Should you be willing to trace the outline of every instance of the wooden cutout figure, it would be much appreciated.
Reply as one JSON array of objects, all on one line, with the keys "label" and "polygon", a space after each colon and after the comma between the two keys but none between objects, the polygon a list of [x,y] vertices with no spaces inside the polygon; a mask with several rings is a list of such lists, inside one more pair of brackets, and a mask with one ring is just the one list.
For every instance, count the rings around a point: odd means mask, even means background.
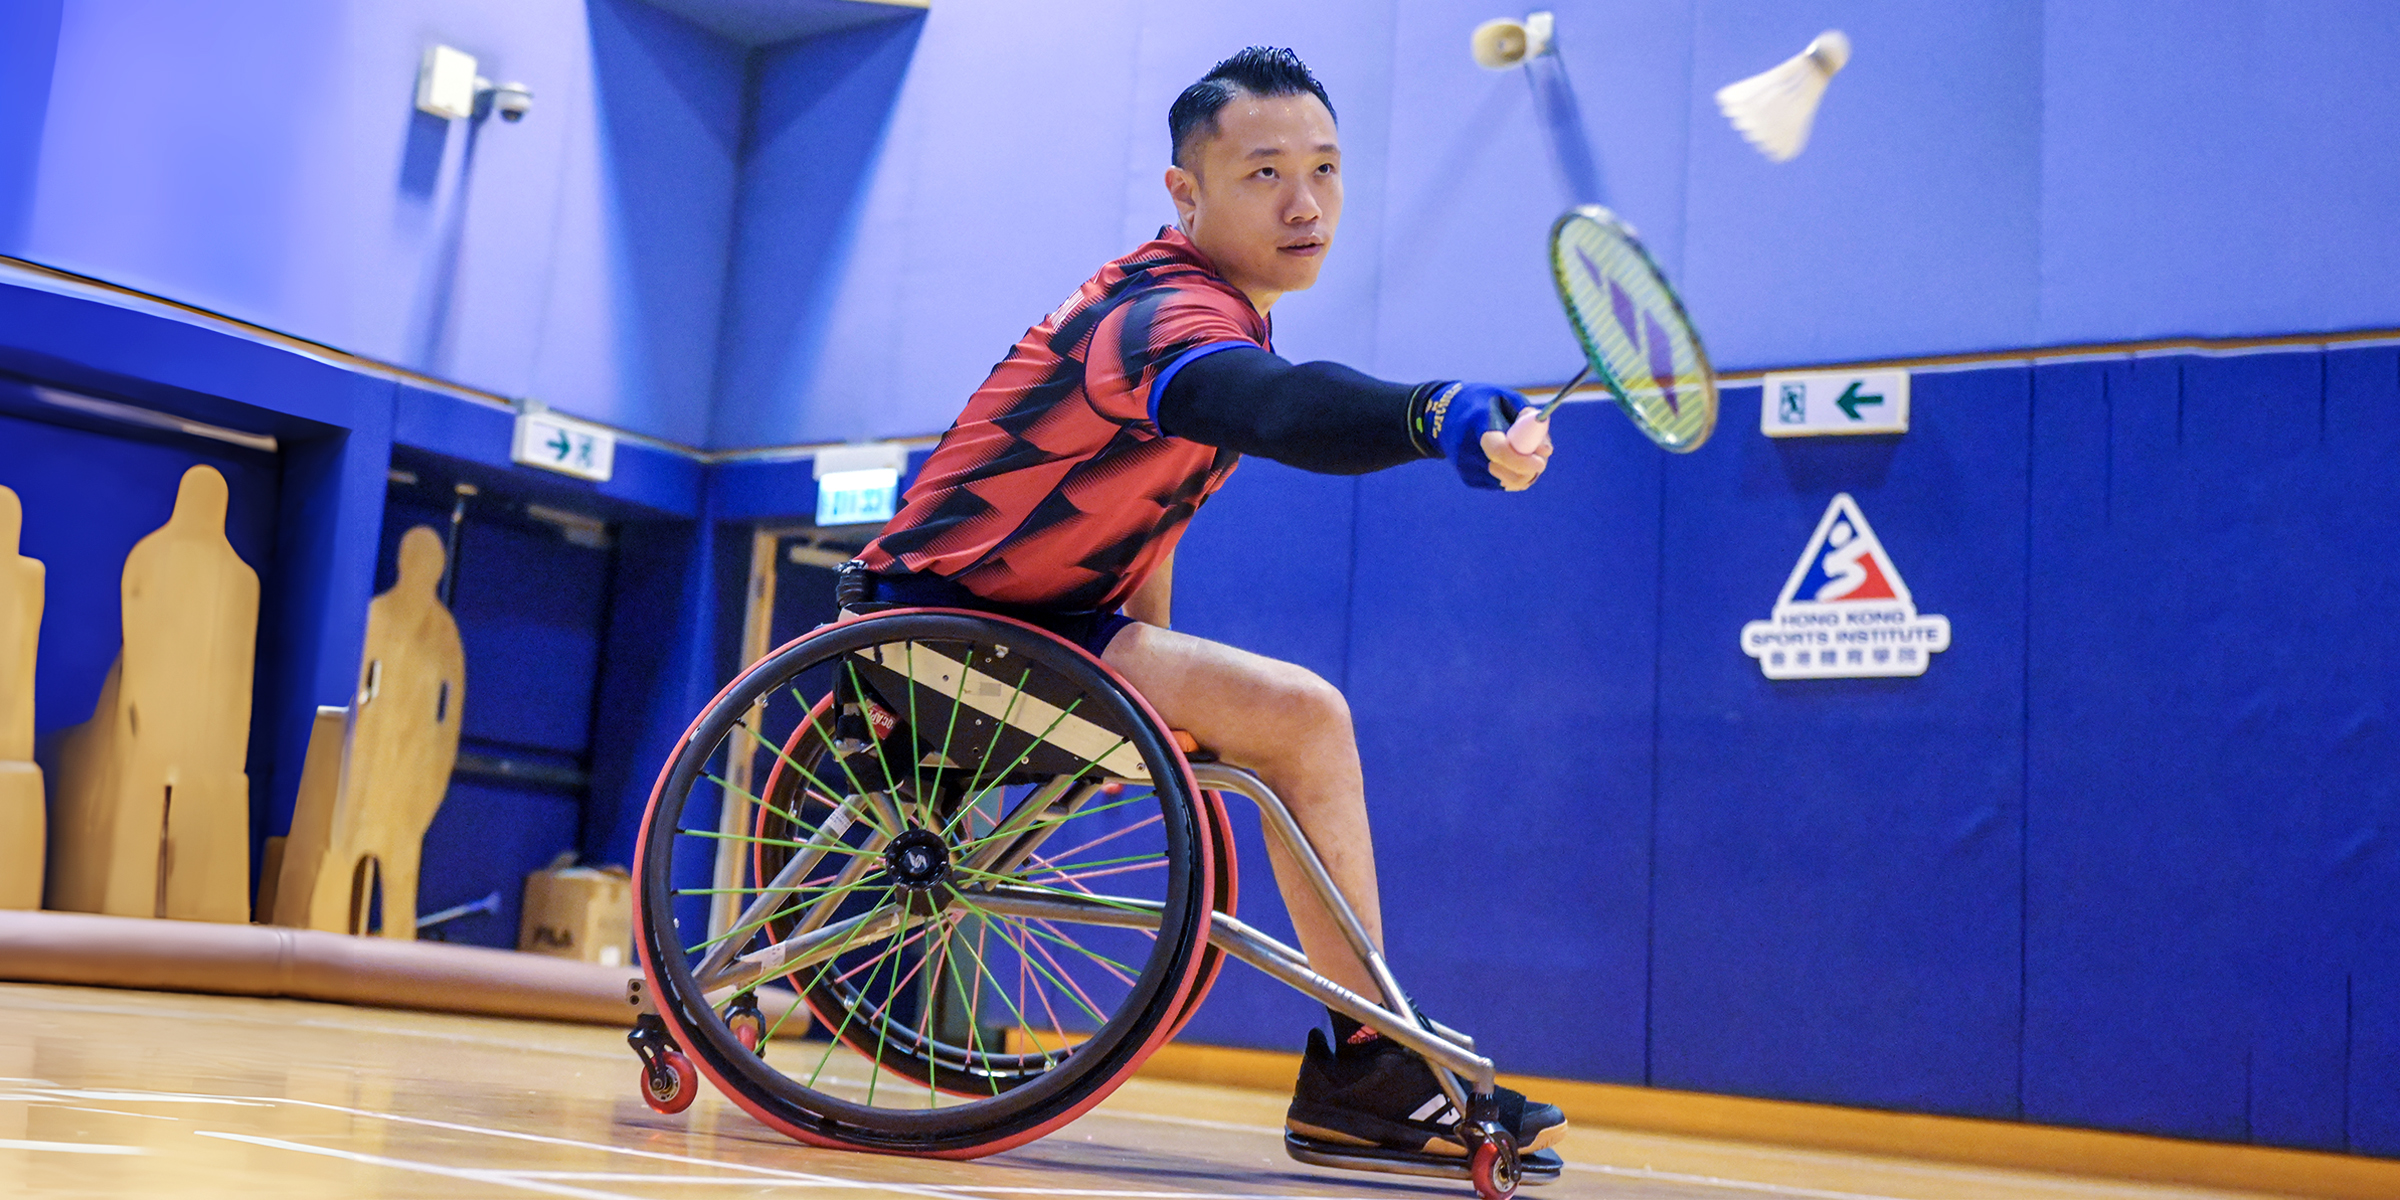
[{"label": "wooden cutout figure", "polygon": [[42,773],[33,760],[35,667],[45,590],[45,568],[41,562],[17,555],[23,512],[15,492],[0,485],[0,909],[35,909],[41,907],[45,840],[45,802]]},{"label": "wooden cutout figure", "polygon": [[259,579],[224,536],[230,491],[221,473],[202,464],[185,472],[169,522],[140,541],[128,555],[122,581],[123,645],[90,721],[69,731],[62,746],[48,884],[49,907],[73,911],[228,922],[249,920],[249,794],[244,769],[249,735],[259,598]]},{"label": "wooden cutout figure", "polygon": [[398,577],[392,589],[371,601],[359,690],[350,709],[319,708],[276,894],[275,924],[367,934],[371,898],[380,883],[383,937],[414,939],[419,868],[424,835],[445,795],[458,750],[465,656],[456,623],[436,595],[446,562],[441,538],[431,528],[420,526],[405,534],[399,548]]}]

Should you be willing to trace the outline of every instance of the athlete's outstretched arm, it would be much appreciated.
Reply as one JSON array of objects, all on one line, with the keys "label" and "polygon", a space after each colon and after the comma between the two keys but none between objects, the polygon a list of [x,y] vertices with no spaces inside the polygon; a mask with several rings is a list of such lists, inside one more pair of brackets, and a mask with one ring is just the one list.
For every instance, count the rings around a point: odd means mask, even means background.
[{"label": "athlete's outstretched arm", "polygon": [[1519,396],[1491,385],[1441,382],[1416,385],[1389,383],[1328,361],[1293,364],[1256,346],[1209,347],[1178,361],[1154,398],[1154,422],[1168,435],[1259,456],[1321,474],[1362,474],[1425,458],[1452,457],[1469,485],[1518,490],[1538,476],[1549,447],[1533,455],[1516,454],[1501,435],[1520,408]]}]

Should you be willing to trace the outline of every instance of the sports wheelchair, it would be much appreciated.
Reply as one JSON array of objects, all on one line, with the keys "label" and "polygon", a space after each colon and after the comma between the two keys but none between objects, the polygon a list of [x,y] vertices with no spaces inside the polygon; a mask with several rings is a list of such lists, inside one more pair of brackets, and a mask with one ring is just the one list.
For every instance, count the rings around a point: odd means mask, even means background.
[{"label": "sports wheelchair", "polygon": [[[633,878],[642,979],[633,987],[644,1099],[662,1113],[687,1108],[703,1075],[757,1119],[805,1144],[965,1160],[1041,1138],[1099,1103],[1188,1022],[1230,955],[1377,1029],[1430,1061],[1455,1113],[1461,1156],[1400,1154],[1286,1136],[1291,1157],[1318,1165],[1466,1179],[1489,1200],[1559,1175],[1555,1153],[1521,1153],[1499,1118],[1492,1065],[1466,1036],[1418,1015],[1285,805],[1254,774],[1212,760],[1086,650],[1028,624],[976,611],[862,606],[761,658],[726,687],[694,721],[661,773],[641,829]],[[1241,922],[1226,794],[1246,796],[1302,866],[1380,988],[1377,1003],[1312,971],[1304,954]],[[826,1041],[768,1043],[803,1006]],[[761,987],[788,986],[801,1003],[761,1007]]]}]

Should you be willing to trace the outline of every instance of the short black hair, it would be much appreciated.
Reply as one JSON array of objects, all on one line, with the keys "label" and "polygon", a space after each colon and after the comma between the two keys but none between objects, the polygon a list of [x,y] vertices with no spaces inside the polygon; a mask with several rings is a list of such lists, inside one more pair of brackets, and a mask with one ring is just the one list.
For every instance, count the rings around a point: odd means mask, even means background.
[{"label": "short black hair", "polygon": [[1216,116],[1239,92],[1266,98],[1307,92],[1323,102],[1330,116],[1334,110],[1324,87],[1292,49],[1250,46],[1218,63],[1203,78],[1185,89],[1172,104],[1168,115],[1172,163],[1183,167],[1185,146],[1197,131],[1212,136],[1217,132]]}]

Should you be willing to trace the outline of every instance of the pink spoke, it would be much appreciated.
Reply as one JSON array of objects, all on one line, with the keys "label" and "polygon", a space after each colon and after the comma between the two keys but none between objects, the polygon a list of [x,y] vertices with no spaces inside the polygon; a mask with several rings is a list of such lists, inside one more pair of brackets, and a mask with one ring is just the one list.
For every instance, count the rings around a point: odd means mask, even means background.
[{"label": "pink spoke", "polygon": [[[930,959],[929,955],[920,957],[919,961],[887,991],[887,996],[905,986],[922,971]],[[910,942],[915,940],[934,927],[930,924],[919,928],[918,932],[910,937]],[[907,943],[905,943],[894,949],[904,948]]]},{"label": "pink spoke", "polygon": [[[1037,987],[1034,994],[1042,1001],[1042,1006],[1049,1017],[1051,1027],[1063,1053],[1071,1048],[1058,1016],[1049,999],[1045,990]],[[1022,1014],[1025,1009],[1023,991],[1025,981],[1031,974],[1030,961],[1022,945],[1011,942],[1016,947],[1020,965],[1020,987],[1018,1012]],[[1004,931],[1003,940],[1009,941]]]},{"label": "pink spoke", "polygon": [[1026,875],[1028,882],[1056,878],[1070,881],[1089,880],[1131,872],[1162,868],[1167,864],[1162,860],[1152,862],[1128,864],[1092,871],[1070,873],[1061,868],[1047,868],[1042,873]]},{"label": "pink spoke", "polygon": [[[1089,951],[1085,951],[1088,957],[1093,957],[1095,964],[1108,973],[1129,986],[1135,983],[1133,979],[1125,975],[1109,963],[1099,959]],[[1067,936],[1049,921],[1037,918],[1034,923],[1038,924],[1052,933],[1062,942],[1073,944],[1075,940]]]},{"label": "pink spoke", "polygon": [[1153,824],[1163,823],[1163,813],[1149,817],[1138,823],[1107,834],[1065,851],[1058,852],[1047,861],[1062,861],[1113,839],[1146,827]]},{"label": "pink spoke", "polygon": [[1105,1022],[1105,1016],[1100,1016],[1101,1006],[1091,998],[1041,942],[1028,933],[1024,943],[1031,945],[1051,966],[1060,981],[1085,1004],[1087,1011],[1095,1015],[1095,1019]]},{"label": "pink spoke", "polygon": [[[1016,1012],[1021,1016],[1026,1008],[1026,988],[1030,970],[1029,960],[1020,947],[1018,951],[1019,965],[1019,974]],[[1003,934],[1004,943],[1008,941],[1007,936]],[[1054,1029],[1056,1024],[1055,1016],[1053,1016]],[[1044,996],[1044,1003],[1047,1008],[1047,1000]]]},{"label": "pink spoke", "polygon": [[[930,926],[921,926],[918,930],[911,934],[904,940],[840,976],[836,977],[835,982],[847,982],[860,972],[866,970],[921,938]],[[793,972],[787,972],[786,977],[797,972],[800,968],[794,968]]]},{"label": "pink spoke", "polygon": [[[932,986],[938,990],[943,985],[939,966],[946,958],[949,938],[945,936],[934,948],[933,958],[937,965],[935,970],[929,978],[933,981]],[[930,1016],[936,1004],[928,1003],[922,1006],[919,1025],[916,1030],[922,1042],[930,1042]],[[949,927],[945,932],[954,932],[959,915],[954,911],[942,915]]]},{"label": "pink spoke", "polygon": [[985,952],[987,948],[986,938],[989,922],[979,922],[975,952],[978,968],[975,974],[973,988],[969,1000],[970,1021],[975,1020],[975,1015],[981,1012],[980,1003],[982,984],[989,971]]},{"label": "pink spoke", "polygon": [[[1081,880],[1072,875],[1062,875],[1062,880],[1084,894],[1097,899],[1101,897],[1083,884]],[[1043,868],[1049,871],[1058,872],[1059,868],[1039,854],[1032,854],[1031,858],[1040,863]],[[1144,936],[1155,940],[1157,935],[1155,931],[1144,929],[1136,930]]]}]

